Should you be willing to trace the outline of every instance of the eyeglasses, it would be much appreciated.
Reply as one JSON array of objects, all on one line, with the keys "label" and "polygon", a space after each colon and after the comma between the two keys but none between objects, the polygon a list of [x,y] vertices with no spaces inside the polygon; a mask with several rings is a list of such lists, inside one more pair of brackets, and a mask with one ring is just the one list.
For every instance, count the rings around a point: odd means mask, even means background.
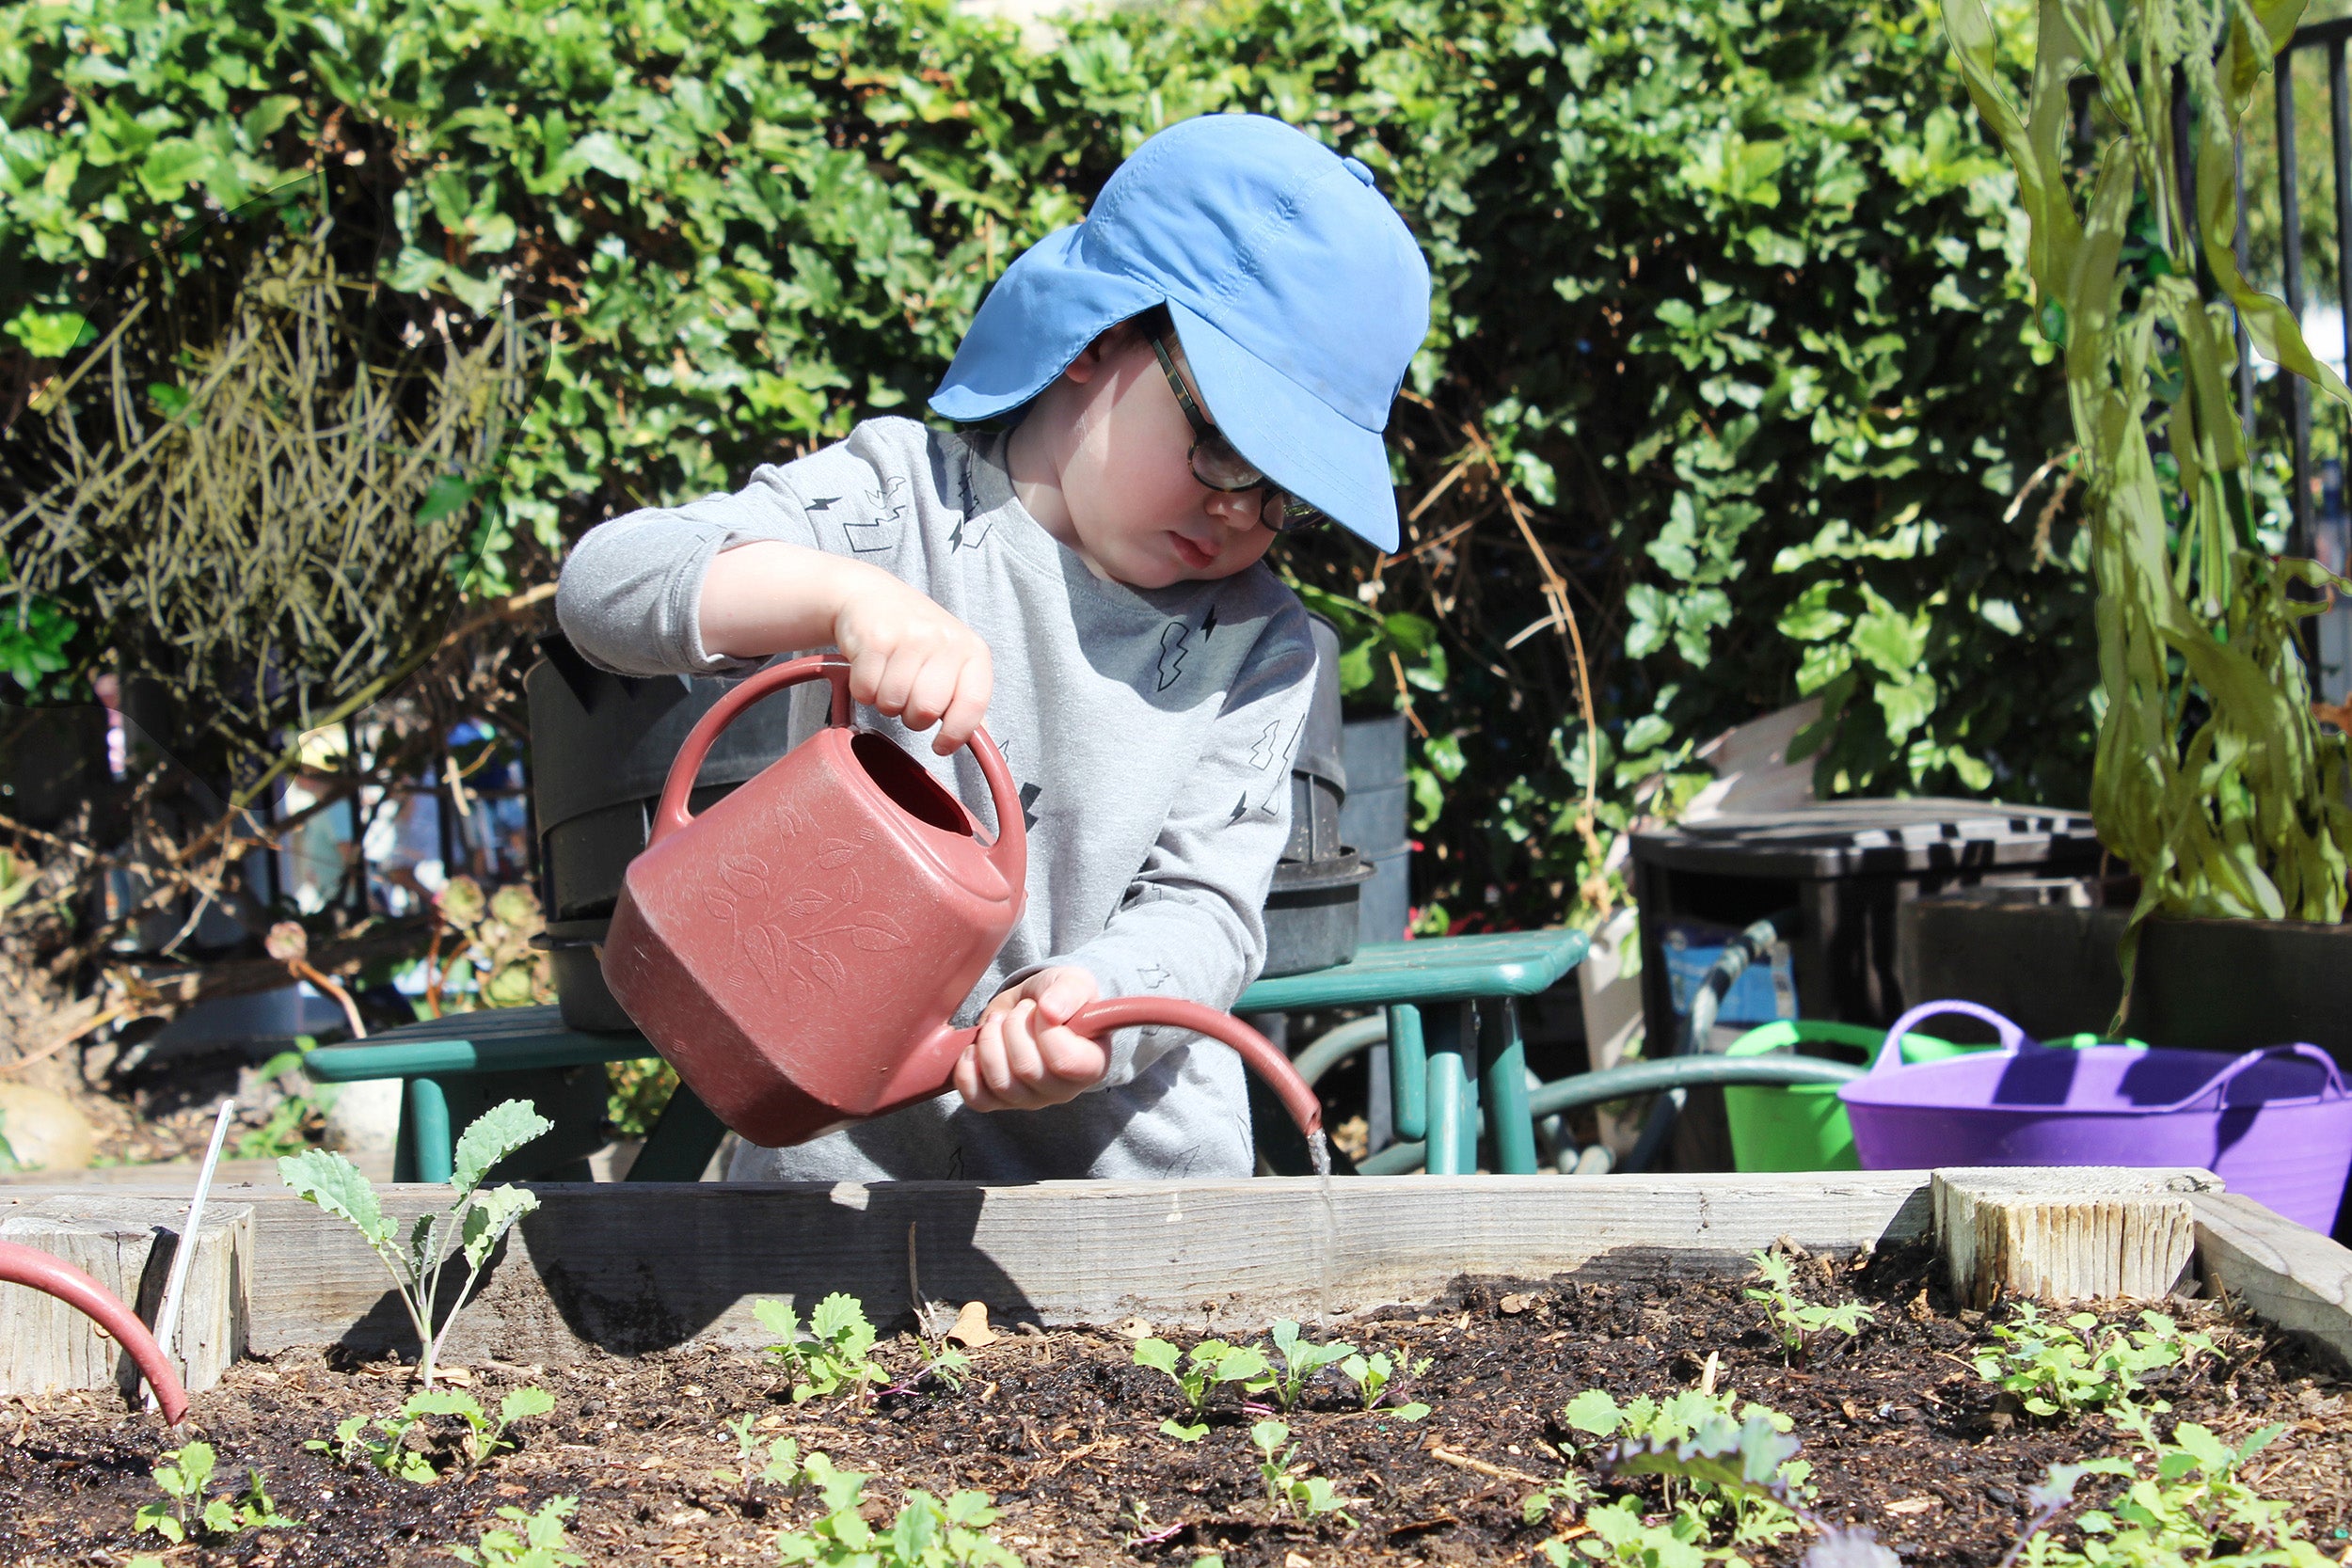
[{"label": "eyeglasses", "polygon": [[1205,418],[1178,372],[1161,336],[1153,334],[1147,338],[1196,438],[1187,454],[1192,475],[1204,487],[1225,494],[1263,488],[1259,521],[1277,535],[1304,532],[1330,522],[1327,515],[1271,483],[1263,471],[1242,455]]}]

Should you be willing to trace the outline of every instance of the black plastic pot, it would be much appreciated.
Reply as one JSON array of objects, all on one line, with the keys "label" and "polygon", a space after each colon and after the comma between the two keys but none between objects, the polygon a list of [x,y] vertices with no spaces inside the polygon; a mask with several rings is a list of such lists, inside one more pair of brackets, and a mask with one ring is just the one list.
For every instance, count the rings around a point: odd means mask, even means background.
[{"label": "black plastic pot", "polygon": [[1317,657],[1316,685],[1293,762],[1291,831],[1263,910],[1268,946],[1263,976],[1305,973],[1344,962],[1353,957],[1359,939],[1359,892],[1372,872],[1344,843],[1341,822],[1348,794],[1348,776],[1343,760],[1338,673],[1340,646],[1337,631],[1327,619],[1310,612]]},{"label": "black plastic pot", "polygon": [[1409,916],[1411,852],[1408,836],[1408,789],[1406,774],[1406,719],[1400,713],[1345,721],[1342,728],[1342,748],[1348,788],[1340,809],[1339,834],[1372,869],[1361,889],[1359,906],[1359,941],[1364,944],[1403,941]]}]

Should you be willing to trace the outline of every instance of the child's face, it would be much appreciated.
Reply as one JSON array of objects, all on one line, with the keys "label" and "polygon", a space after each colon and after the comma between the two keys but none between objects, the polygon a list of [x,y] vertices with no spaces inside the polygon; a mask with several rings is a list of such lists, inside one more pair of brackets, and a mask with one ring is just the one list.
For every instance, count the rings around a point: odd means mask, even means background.
[{"label": "child's face", "polygon": [[[1040,496],[1023,484],[1023,499],[1049,531],[1078,553],[1095,574],[1139,589],[1229,577],[1259,562],[1275,536],[1260,520],[1263,489],[1220,493],[1199,483],[1189,466],[1193,432],[1147,339],[1131,325],[1106,334],[1078,357],[1017,431],[1036,443],[1031,451],[1050,461],[1057,495]],[[1172,334],[1164,340],[1198,405],[1213,423],[1216,412],[1200,398]],[[1015,451],[1016,481],[1025,466]]]}]

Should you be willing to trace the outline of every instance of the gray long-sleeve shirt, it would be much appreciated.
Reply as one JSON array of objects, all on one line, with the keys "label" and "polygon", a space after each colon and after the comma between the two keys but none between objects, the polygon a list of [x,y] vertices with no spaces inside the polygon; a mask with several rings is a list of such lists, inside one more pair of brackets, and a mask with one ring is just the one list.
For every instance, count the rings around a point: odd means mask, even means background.
[{"label": "gray long-sleeve shirt", "polygon": [[[808,458],[756,469],[743,491],[617,517],[589,531],[565,561],[556,606],[564,630],[587,659],[622,674],[747,674],[757,662],[710,656],[702,645],[696,615],[705,572],[722,549],[773,539],[866,561],[919,589],[970,626],[991,648],[996,680],[986,721],[1022,791],[1029,825],[1026,911],[956,1020],[968,1025],[995,992],[1043,965],[1074,964],[1092,972],[1104,997],[1158,993],[1228,1008],[1260,970],[1265,946],[1261,910],[1288,829],[1290,770],[1311,694],[1314,655],[1303,607],[1263,563],[1229,578],[1143,591],[1099,579],[1021,507],[1003,463],[1003,437],[933,432],[907,419],[877,419]],[[1172,1028],[1120,1030],[1104,1085],[1065,1105],[1031,1112],[971,1113],[953,1093],[787,1149],[745,1148],[729,1171],[736,1180],[1226,1177],[1249,1175],[1254,1163],[1242,1067],[1227,1047]],[[967,750],[944,759],[897,721],[861,708],[858,721],[893,736],[992,827],[990,793]],[[825,723],[825,687],[816,682],[791,693],[794,741]]]}]

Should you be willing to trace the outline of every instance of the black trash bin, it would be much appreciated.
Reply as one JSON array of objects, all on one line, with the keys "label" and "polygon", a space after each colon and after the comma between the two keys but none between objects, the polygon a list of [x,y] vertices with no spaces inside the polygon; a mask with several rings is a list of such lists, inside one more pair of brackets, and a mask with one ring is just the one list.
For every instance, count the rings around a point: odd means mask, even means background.
[{"label": "black trash bin", "polygon": [[[1640,907],[1645,1026],[1651,1055],[1671,1052],[1679,1019],[1669,969],[1686,970],[1724,933],[1773,917],[1788,948],[1781,983],[1794,992],[1786,1005],[1807,1019],[1865,1024],[1888,1024],[1920,998],[1904,996],[1897,973],[1896,910],[1921,895],[1959,887],[2095,873],[2102,852],[2088,813],[1961,800],[1915,799],[1827,801],[1781,812],[1727,816],[1634,834],[1631,849],[1634,895]],[[1667,948],[1679,941],[1685,963],[1670,967]]]}]

